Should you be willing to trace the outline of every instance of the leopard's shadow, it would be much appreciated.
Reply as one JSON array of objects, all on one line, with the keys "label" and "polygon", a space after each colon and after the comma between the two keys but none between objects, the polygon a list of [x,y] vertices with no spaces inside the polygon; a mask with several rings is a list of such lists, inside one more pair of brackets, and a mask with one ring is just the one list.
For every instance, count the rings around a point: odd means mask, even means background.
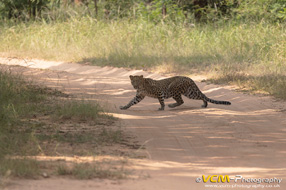
[{"label": "leopard's shadow", "polygon": [[185,111],[197,110],[201,109],[205,109],[207,108],[197,107],[178,107],[174,108],[170,108],[167,110],[166,108],[166,111],[176,112]]}]

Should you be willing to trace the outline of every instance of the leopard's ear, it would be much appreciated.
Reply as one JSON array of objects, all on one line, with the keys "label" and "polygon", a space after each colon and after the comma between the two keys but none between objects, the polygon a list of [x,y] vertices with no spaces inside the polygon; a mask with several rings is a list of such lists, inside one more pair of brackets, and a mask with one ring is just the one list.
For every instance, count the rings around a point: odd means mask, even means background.
[{"label": "leopard's ear", "polygon": [[129,76],[131,80],[134,76],[130,75],[131,76]]}]

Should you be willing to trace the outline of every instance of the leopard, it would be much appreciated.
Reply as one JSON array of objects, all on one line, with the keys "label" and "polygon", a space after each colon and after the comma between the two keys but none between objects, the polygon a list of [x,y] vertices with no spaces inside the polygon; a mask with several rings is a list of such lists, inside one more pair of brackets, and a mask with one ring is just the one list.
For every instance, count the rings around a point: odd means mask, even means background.
[{"label": "leopard", "polygon": [[204,104],[200,107],[207,108],[209,102],[215,104],[231,105],[231,102],[227,101],[223,101],[215,100],[209,98],[204,94],[201,91],[196,84],[191,78],[183,76],[176,76],[159,80],[154,80],[150,78],[144,78],[143,75],[131,75],[129,76],[132,85],[137,91],[135,96],[129,103],[124,106],[120,106],[120,110],[125,110],[138,103],[143,100],[146,96],[158,99],[161,106],[158,110],[162,111],[165,109],[165,105],[164,100],[169,98],[173,98],[176,102],[168,105],[169,108],[174,108],[183,104],[184,102],[182,95],[183,95],[190,99],[198,100],[202,100]]}]

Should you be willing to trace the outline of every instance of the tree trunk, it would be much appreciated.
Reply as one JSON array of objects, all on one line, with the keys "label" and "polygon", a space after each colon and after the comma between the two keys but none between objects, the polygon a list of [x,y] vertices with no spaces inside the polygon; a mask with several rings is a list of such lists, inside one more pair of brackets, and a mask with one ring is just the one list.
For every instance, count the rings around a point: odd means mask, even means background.
[{"label": "tree trunk", "polygon": [[42,2],[42,0],[39,0],[38,4],[37,5],[37,17],[41,18]]},{"label": "tree trunk", "polygon": [[98,5],[97,4],[98,0],[94,0],[95,8],[95,12],[96,18],[98,15]]},{"label": "tree trunk", "polygon": [[8,19],[11,19],[13,15],[13,12],[12,14],[13,10],[10,6],[9,8],[8,17]]},{"label": "tree trunk", "polygon": [[164,19],[167,14],[167,9],[165,3],[163,3],[162,10],[162,14]]},{"label": "tree trunk", "polygon": [[33,2],[32,7],[32,14],[34,19],[36,16],[36,5],[37,7],[36,2]]},{"label": "tree trunk", "polygon": [[29,9],[28,7],[29,11],[29,19],[31,19],[32,15],[32,2],[33,1],[29,0]]}]

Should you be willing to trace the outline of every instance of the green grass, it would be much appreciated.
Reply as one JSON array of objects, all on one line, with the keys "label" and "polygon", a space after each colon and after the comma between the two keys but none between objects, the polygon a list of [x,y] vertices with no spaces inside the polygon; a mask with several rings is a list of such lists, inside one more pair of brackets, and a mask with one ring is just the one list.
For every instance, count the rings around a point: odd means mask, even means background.
[{"label": "green grass", "polygon": [[223,83],[235,84],[239,86],[241,90],[251,91],[256,93],[273,95],[274,96],[281,99],[286,99],[286,76],[281,74],[269,73],[261,75],[258,75],[254,73],[252,75],[241,73],[231,72],[231,70],[226,73],[214,78],[209,80],[210,81],[214,83],[220,84]]},{"label": "green grass", "polygon": [[[55,154],[49,152],[48,146],[49,142],[57,147],[62,143],[72,144],[72,147],[77,148],[77,144],[83,144],[86,149],[93,148],[90,144],[102,145],[107,144],[120,143],[122,136],[122,132],[120,128],[112,129],[108,127],[116,120],[113,117],[104,113],[102,108],[96,102],[79,101],[68,99],[62,99],[67,96],[56,90],[44,87],[41,87],[25,81],[22,76],[18,76],[1,70],[0,73],[0,164],[0,180],[8,177],[35,178],[40,175],[42,167],[40,162],[26,157],[46,153],[49,155]],[[72,156],[73,152],[65,151],[66,147],[62,147],[62,150],[57,150],[56,154]],[[75,166],[75,175],[90,175],[84,168],[77,172]],[[67,129],[67,125],[74,126],[62,134],[61,129]],[[94,150],[85,150],[84,154],[88,154]],[[77,174],[79,172],[83,172],[83,174]],[[58,96],[62,97],[59,101]],[[89,126],[90,131],[86,130]],[[101,123],[100,128],[98,123]],[[84,146],[80,145],[81,149]],[[103,170],[98,172],[105,172]]]},{"label": "green grass", "polygon": [[85,179],[100,178],[119,179],[124,179],[126,178],[128,174],[127,170],[124,170],[124,168],[115,169],[113,168],[102,168],[99,164],[83,163],[76,163],[78,164],[74,164],[71,166],[63,165],[59,165],[57,169],[57,174],[61,176],[73,176],[78,179]]},{"label": "green grass", "polygon": [[40,173],[40,164],[36,160],[28,159],[5,159],[0,161],[0,176],[8,177],[13,176],[13,177],[26,178],[36,178]]},{"label": "green grass", "polygon": [[[164,72],[182,72],[187,75],[197,73],[209,74],[218,81],[231,82],[239,84],[240,80],[232,77],[233,74],[238,75],[242,73],[251,77],[244,84],[249,86],[249,89],[259,89],[280,98],[286,99],[286,97],[282,92],[286,91],[285,86],[285,77],[286,69],[286,25],[282,23],[270,23],[265,21],[247,22],[229,21],[204,24],[198,24],[194,27],[183,23],[162,22],[157,24],[142,20],[131,20],[123,19],[107,21],[96,20],[90,17],[75,17],[65,22],[53,22],[49,23],[43,22],[21,23],[16,24],[4,23],[0,24],[0,53],[5,56],[11,56],[26,57],[65,61],[84,62],[103,66],[107,65],[141,69],[158,70]],[[269,88],[269,84],[264,84],[264,75],[274,81],[278,77],[282,82],[283,91],[280,87]],[[259,83],[253,82],[253,78]],[[229,77],[234,80],[229,81]]]},{"label": "green grass", "polygon": [[31,144],[34,144],[35,140],[33,137],[32,133],[21,132],[18,127],[23,125],[21,121],[22,117],[30,117],[37,110],[39,110],[37,106],[38,104],[46,99],[46,96],[42,93],[35,93],[34,89],[32,90],[28,84],[24,82],[20,76],[11,76],[10,73],[1,71],[0,74],[0,142],[0,176],[12,176],[30,178],[36,177],[34,176],[38,174],[39,169],[37,161],[26,159],[11,159],[7,158],[8,155],[12,156],[17,155],[25,155],[36,151],[36,147],[31,147]]},{"label": "green grass", "polygon": [[90,102],[82,100],[83,101],[67,101],[63,104],[62,105],[60,104],[56,105],[54,116],[57,119],[61,119],[66,120],[70,119],[83,120],[81,121],[91,120],[95,121],[99,116],[99,114],[103,112],[103,110],[99,105],[92,102]]},{"label": "green grass", "polygon": [[112,129],[108,129],[104,126],[103,126],[99,129],[97,129],[93,131],[66,131],[64,132],[60,130],[56,129],[53,130],[53,132],[45,133],[40,133],[36,134],[36,137],[42,141],[55,141],[59,143],[72,143],[79,144],[84,143],[100,145],[111,145],[115,143],[120,143],[122,140],[123,136],[122,132],[120,128],[115,129],[117,130]]},{"label": "green grass", "polygon": [[[29,89],[27,84],[23,80],[20,76],[12,76],[6,72],[0,72],[0,121],[0,138],[2,143],[0,145],[0,157],[5,155],[10,154],[29,151],[25,147],[28,143],[33,141],[33,137],[28,133],[22,133],[18,130],[17,126],[21,125],[21,119],[24,117],[31,117],[34,112],[39,110],[39,106],[37,106],[40,102],[45,100],[46,96],[41,93],[32,93],[31,89]],[[20,150],[19,145],[21,148]]]}]

